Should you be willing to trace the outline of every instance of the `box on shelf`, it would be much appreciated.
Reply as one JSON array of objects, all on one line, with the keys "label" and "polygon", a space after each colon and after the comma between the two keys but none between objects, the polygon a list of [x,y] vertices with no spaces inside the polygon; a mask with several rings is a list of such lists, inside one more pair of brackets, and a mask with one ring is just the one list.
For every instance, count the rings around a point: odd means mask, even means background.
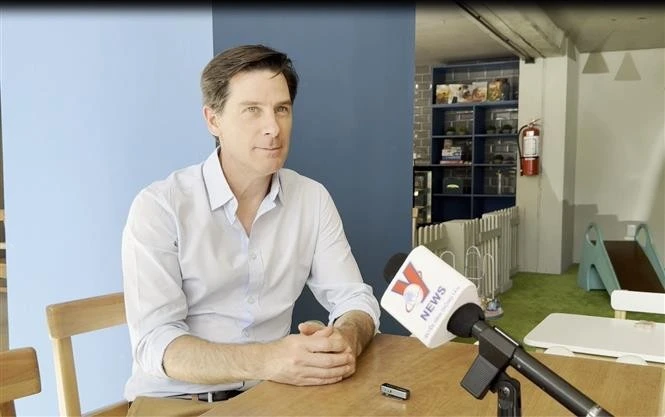
[{"label": "box on shelf", "polygon": [[444,146],[441,153],[441,163],[460,163],[462,159],[462,146],[452,146],[446,147]]},{"label": "box on shelf", "polygon": [[452,101],[452,92],[448,84],[439,84],[435,86],[435,104],[450,104]]},{"label": "box on shelf", "polygon": [[498,79],[488,82],[487,101],[497,101],[501,100],[502,81]]},{"label": "box on shelf", "polygon": [[507,78],[500,78],[493,80],[488,83],[487,98],[488,101],[492,101],[511,100],[512,96],[511,92],[512,92],[510,84]]},{"label": "box on shelf", "polygon": [[457,98],[457,102],[461,103],[468,102],[472,102],[472,85],[468,84],[455,84],[455,95]]},{"label": "box on shelf", "polygon": [[[479,102],[486,101],[487,93],[487,81],[477,81],[469,84],[457,84],[437,85],[437,90],[441,92],[441,97],[447,97],[448,101],[440,103],[456,103]],[[439,93],[437,91],[437,99],[439,98]]]},{"label": "box on shelf", "polygon": [[486,101],[487,97],[487,88],[488,84],[485,80],[481,82],[473,82],[471,88],[472,88],[471,93],[471,100],[469,101],[476,102],[482,102]]},{"label": "box on shelf", "polygon": [[471,141],[453,141],[453,139],[445,139],[443,143],[443,147],[441,151],[441,155],[440,164],[454,164],[471,163]]}]

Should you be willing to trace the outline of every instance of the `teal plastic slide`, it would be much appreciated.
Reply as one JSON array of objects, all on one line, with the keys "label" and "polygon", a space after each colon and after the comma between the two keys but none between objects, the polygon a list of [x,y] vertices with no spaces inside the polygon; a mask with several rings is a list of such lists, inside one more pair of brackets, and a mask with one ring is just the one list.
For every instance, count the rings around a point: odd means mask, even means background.
[{"label": "teal plastic slide", "polygon": [[665,270],[655,251],[647,225],[643,222],[637,226],[634,240],[604,240],[601,231],[593,221],[587,228],[585,233],[578,276],[578,286],[586,290],[606,289],[609,294],[616,289],[622,289],[634,291],[656,292],[665,293]]}]

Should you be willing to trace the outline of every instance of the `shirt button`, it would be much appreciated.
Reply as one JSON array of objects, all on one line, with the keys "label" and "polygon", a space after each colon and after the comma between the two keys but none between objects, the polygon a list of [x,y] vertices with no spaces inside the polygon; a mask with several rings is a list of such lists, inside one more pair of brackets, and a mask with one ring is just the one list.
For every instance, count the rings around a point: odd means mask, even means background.
[{"label": "shirt button", "polygon": [[255,260],[257,257],[256,253],[253,253],[253,251],[250,255],[250,259],[253,260]]},{"label": "shirt button", "polygon": [[253,304],[255,302],[255,298],[251,296],[250,295],[247,299],[247,301],[249,304]]}]

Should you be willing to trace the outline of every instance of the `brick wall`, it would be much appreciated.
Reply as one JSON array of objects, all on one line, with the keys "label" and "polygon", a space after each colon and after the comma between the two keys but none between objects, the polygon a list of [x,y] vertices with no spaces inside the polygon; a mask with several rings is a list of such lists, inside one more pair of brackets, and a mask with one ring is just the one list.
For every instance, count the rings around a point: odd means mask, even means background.
[{"label": "brick wall", "polygon": [[422,65],[415,68],[415,81],[414,90],[415,94],[414,101],[414,139],[413,144],[414,164],[429,164],[431,160],[430,154],[431,116],[432,80],[431,67],[426,65]]}]

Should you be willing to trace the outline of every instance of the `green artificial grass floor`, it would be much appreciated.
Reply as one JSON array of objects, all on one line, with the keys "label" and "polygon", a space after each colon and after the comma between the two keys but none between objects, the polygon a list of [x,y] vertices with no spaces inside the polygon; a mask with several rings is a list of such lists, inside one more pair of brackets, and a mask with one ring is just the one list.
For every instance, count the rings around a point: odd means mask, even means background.
[{"label": "green artificial grass floor", "polygon": [[[526,350],[535,350],[523,344],[523,339],[534,327],[551,313],[555,312],[610,317],[614,317],[614,312],[610,304],[610,297],[606,290],[598,290],[586,291],[577,285],[578,264],[574,264],[562,275],[527,273],[519,273],[512,277],[512,287],[504,293],[498,296],[503,310],[503,316],[495,319],[486,319],[488,323],[501,329],[517,342],[521,343]],[[636,320],[648,320],[656,322],[665,322],[665,316],[654,314],[635,313],[627,312],[627,319]],[[470,343],[476,342],[471,338],[467,339],[457,338],[456,341]]]}]

